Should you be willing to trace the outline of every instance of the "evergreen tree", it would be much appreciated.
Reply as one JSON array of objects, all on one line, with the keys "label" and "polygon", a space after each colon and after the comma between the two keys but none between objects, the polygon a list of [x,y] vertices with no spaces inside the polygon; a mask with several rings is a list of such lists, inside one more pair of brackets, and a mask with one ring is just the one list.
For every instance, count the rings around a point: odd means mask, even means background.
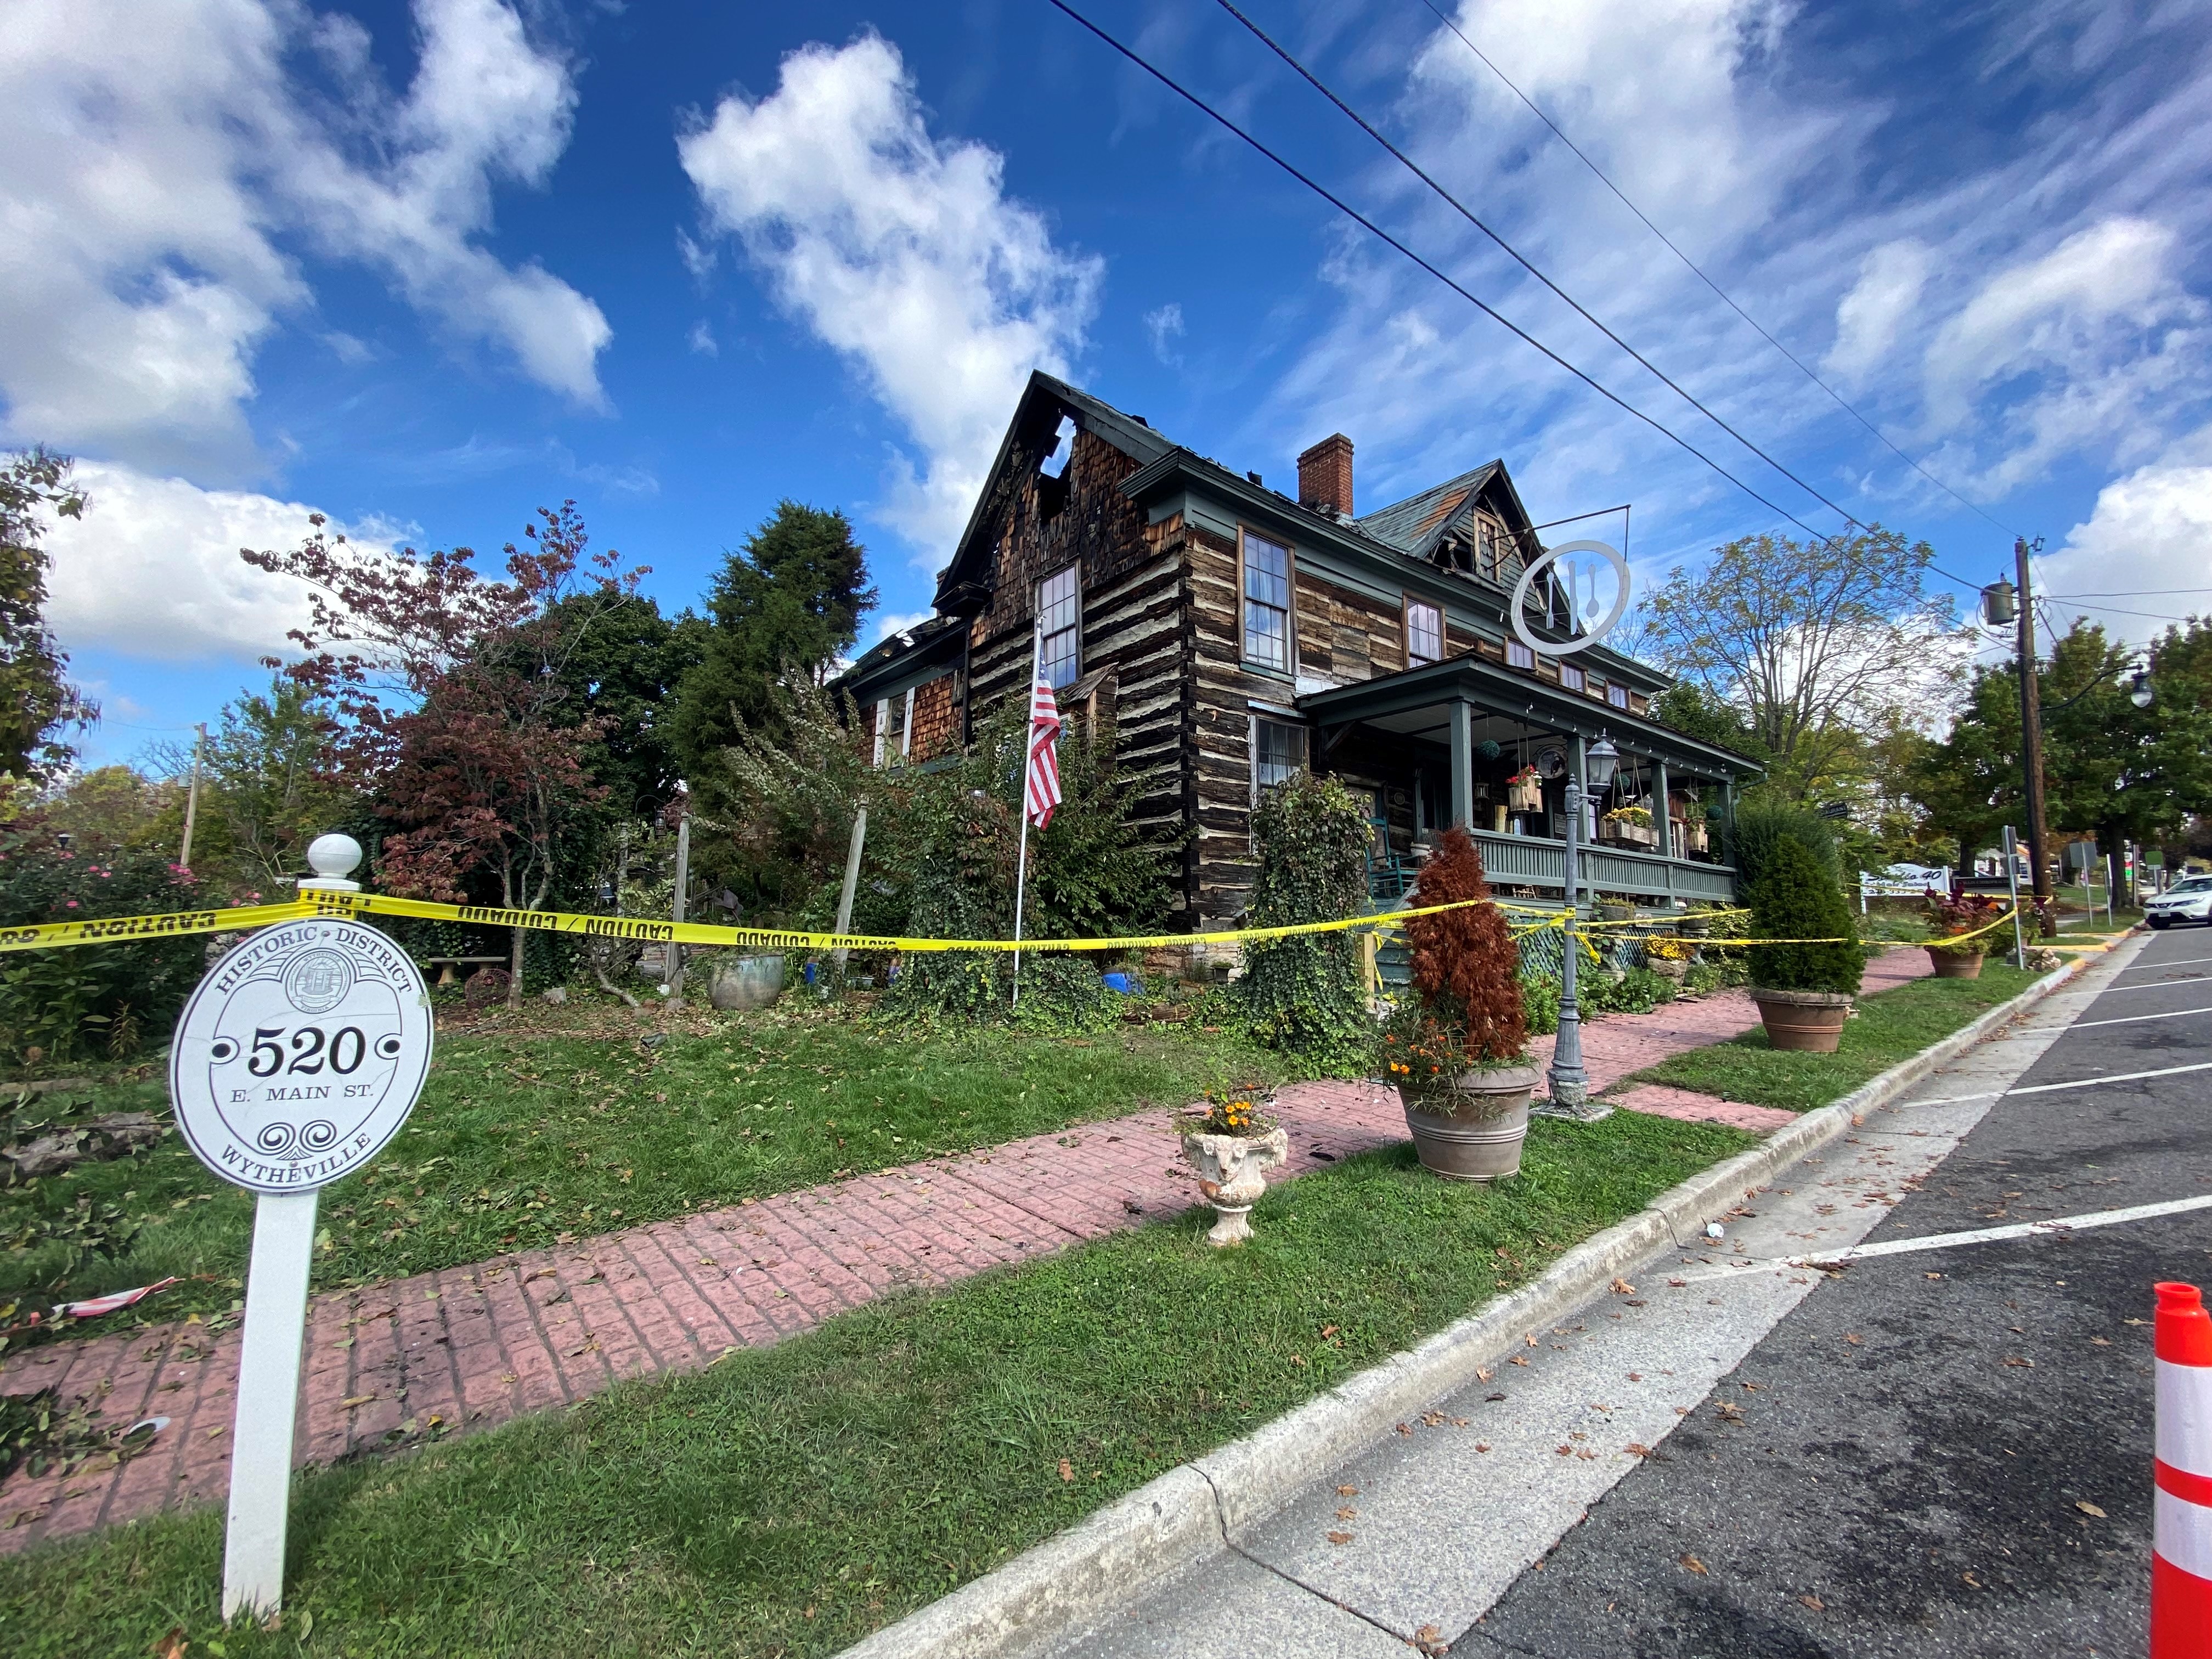
[{"label": "evergreen tree", "polygon": [[1752,946],[1748,955],[1752,984],[1766,989],[1856,994],[1865,966],[1850,909],[1832,871],[1802,841],[1785,835],[1774,842],[1762,873],[1752,887],[1753,937],[1786,942]]},{"label": "evergreen tree", "polygon": [[866,584],[866,555],[842,511],[824,511],[786,500],[726,561],[708,598],[711,623],[699,661],[684,675],[670,730],[672,747],[688,774],[702,771],[718,751],[734,742],[741,725],[780,738],[781,717],[773,688],[788,672],[817,679],[856,641],[860,617],[877,602],[876,591]]}]

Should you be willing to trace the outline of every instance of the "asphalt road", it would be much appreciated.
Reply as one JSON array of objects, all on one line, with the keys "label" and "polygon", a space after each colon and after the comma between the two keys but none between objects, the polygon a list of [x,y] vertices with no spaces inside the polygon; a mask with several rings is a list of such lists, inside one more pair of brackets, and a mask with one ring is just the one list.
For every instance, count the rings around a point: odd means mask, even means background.
[{"label": "asphalt road", "polygon": [[[1466,1659],[1667,1659],[1887,1656],[2138,1655],[2146,1652],[2152,1454],[2151,1289],[2162,1278],[2212,1285],[2212,1208],[2120,1225],[1863,1259],[1805,1294],[1646,1457],[1450,1644]],[[1869,1243],[2047,1219],[2212,1194],[2212,1070],[1998,1099],[1942,1161],[1889,1210]],[[2212,1061],[2212,930],[2191,928],[2156,936],[2016,1079],[2024,1087]],[[1940,1077],[1913,1097],[1941,1096]]]}]

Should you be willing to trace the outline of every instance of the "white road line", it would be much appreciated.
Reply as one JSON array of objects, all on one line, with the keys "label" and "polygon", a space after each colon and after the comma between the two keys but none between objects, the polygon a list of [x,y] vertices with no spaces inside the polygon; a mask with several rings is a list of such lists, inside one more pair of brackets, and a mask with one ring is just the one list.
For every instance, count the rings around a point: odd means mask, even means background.
[{"label": "white road line", "polygon": [[2212,1194],[2191,1198],[2036,1222],[1858,1245],[1831,1255],[1791,1259],[1788,1265],[1807,1267],[1839,1263],[1863,1258],[1916,1252],[2035,1236],[2056,1234],[2140,1221],[2212,1207]]},{"label": "white road line", "polygon": [[2212,1061],[2122,1073],[2103,1075],[2066,1082],[2015,1087],[2010,1089],[1954,1097],[1939,1097],[1902,1103],[1899,1109],[1922,1106],[1962,1103],[2067,1090],[2125,1081],[2143,1079],[2212,1069]]},{"label": "white road line", "polygon": [[2131,965],[2117,972],[2136,971],[2183,966],[2212,964],[2212,957],[2185,959],[2174,962],[2157,962]]},{"label": "white road line", "polygon": [[2091,1021],[2076,1021],[2068,1030],[2077,1030],[2127,1023],[2136,1023],[2212,1013],[2212,1007],[2148,1015]]},{"label": "white road line", "polygon": [[2111,988],[2100,994],[2111,994],[2153,989],[2163,989],[2171,985],[2175,985],[2212,981],[2212,975],[2187,975],[2175,980],[2147,985]]}]

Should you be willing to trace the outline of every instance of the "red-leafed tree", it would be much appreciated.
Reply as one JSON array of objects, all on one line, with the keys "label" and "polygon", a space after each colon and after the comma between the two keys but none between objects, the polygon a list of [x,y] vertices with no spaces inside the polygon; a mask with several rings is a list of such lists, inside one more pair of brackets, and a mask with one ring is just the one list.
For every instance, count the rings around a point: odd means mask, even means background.
[{"label": "red-leafed tree", "polygon": [[[585,757],[605,722],[574,706],[563,669],[607,606],[562,605],[580,592],[628,599],[646,570],[623,571],[618,552],[591,553],[582,519],[570,501],[525,528],[525,546],[505,546],[505,580],[480,574],[472,550],[381,552],[327,533],[320,514],[300,548],[282,553],[241,550],[246,562],[307,584],[310,624],[289,634],[305,654],[283,672],[337,710],[343,727],[334,749],[343,780],[374,796],[378,813],[395,825],[379,851],[379,881],[399,895],[458,902],[480,872],[496,877],[502,906],[527,910],[543,907],[559,866],[563,830],[605,792],[586,769]],[[514,929],[509,1001],[520,1000],[524,929]]]},{"label": "red-leafed tree", "polygon": [[1454,1032],[1469,1058],[1479,1065],[1512,1064],[1524,1058],[1528,1038],[1525,1007],[1518,979],[1518,952],[1503,914],[1492,902],[1479,850],[1465,830],[1455,826],[1439,837],[1431,857],[1421,867],[1414,902],[1418,908],[1481,900],[1463,908],[1411,920],[1405,924],[1413,982],[1432,1017]]}]

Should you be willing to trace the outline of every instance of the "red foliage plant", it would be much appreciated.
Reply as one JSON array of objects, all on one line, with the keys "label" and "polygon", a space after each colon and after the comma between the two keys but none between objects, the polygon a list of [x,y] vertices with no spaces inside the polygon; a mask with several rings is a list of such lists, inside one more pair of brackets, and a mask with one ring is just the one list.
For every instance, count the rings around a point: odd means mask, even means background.
[{"label": "red foliage plant", "polygon": [[1491,898],[1479,849],[1463,828],[1455,827],[1442,836],[1419,874],[1415,908],[1474,900],[1483,902],[1407,922],[1405,931],[1411,950],[1413,982],[1437,1022],[1456,1030],[1466,1054],[1478,1065],[1512,1064],[1524,1059],[1528,1031],[1518,973],[1519,954],[1503,915]]}]

